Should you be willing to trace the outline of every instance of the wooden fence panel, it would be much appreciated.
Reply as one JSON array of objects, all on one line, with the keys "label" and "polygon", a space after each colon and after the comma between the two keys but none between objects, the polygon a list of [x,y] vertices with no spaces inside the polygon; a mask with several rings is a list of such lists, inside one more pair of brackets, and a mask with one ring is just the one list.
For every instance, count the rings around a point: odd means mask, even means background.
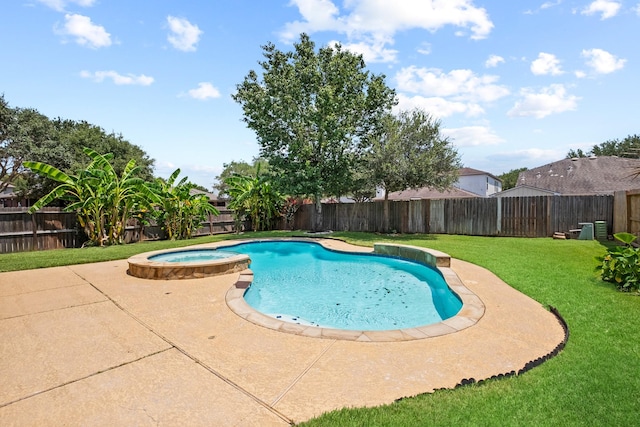
[{"label": "wooden fence panel", "polygon": [[[77,227],[77,218],[75,213],[62,212],[56,208],[46,208],[37,212],[32,215],[27,213],[26,208],[1,208],[0,213],[0,253],[7,253],[28,251],[80,247],[85,241],[84,233]],[[199,236],[230,232],[234,231],[235,224],[233,220],[232,210],[222,209],[219,216],[209,216],[194,232],[194,236]],[[127,223],[125,234],[125,242],[130,243],[142,240],[149,240],[160,239],[165,236],[161,226],[153,225],[142,227],[137,220],[133,219]],[[243,228],[249,228],[249,224],[244,224]]]},{"label": "wooden fence panel", "polygon": [[640,194],[627,194],[627,231],[633,234],[640,235]]},{"label": "wooden fence panel", "polygon": [[429,213],[429,225],[428,232],[435,234],[445,234],[447,230],[446,220],[445,213],[445,199],[430,200]]},{"label": "wooden fence panel", "polygon": [[552,199],[553,204],[551,210],[551,232],[560,231],[564,231],[578,228],[579,223],[595,223],[597,221],[607,221],[607,234],[612,234],[613,226],[613,209],[614,203],[613,196],[609,195],[601,195],[599,196],[554,196]]},{"label": "wooden fence panel", "polygon": [[497,208],[498,204],[498,200],[493,198],[461,198],[457,199],[443,199],[445,224],[444,229],[446,234],[474,235],[493,236],[498,234],[497,223],[498,213]]},{"label": "wooden fence panel", "polygon": [[548,226],[549,216],[548,212],[549,206],[549,197],[545,196],[528,196],[524,197],[506,197],[501,199],[501,218],[500,235],[518,237],[542,237],[551,235],[552,233],[548,231]]},{"label": "wooden fence panel", "polygon": [[[577,227],[580,222],[606,221],[610,234],[613,221],[614,196],[529,196],[525,197],[439,199],[427,200],[395,201],[389,202],[389,229],[404,233],[456,234],[490,236],[547,237],[558,231],[566,232]],[[362,203],[323,205],[323,230],[347,231],[384,232],[384,201]],[[303,205],[296,215],[293,228],[312,230],[315,225],[315,207],[311,205]],[[629,203],[637,221],[637,231],[640,235],[640,195],[630,196]]]},{"label": "wooden fence panel", "polygon": [[76,214],[62,212],[56,208],[50,208],[44,209],[32,215],[27,213],[25,208],[2,208],[0,212],[0,253],[21,252],[25,251],[54,249],[79,246],[83,243],[76,227]]}]

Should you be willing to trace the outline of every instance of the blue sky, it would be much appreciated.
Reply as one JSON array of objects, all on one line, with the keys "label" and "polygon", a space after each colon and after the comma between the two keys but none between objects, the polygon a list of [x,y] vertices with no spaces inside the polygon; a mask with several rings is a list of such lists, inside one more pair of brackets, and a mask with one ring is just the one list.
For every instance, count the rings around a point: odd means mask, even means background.
[{"label": "blue sky", "polygon": [[301,32],[307,32],[318,46],[338,42],[346,48],[364,55],[369,71],[386,74],[387,84],[397,90],[400,109],[422,108],[441,120],[442,131],[458,149],[464,165],[498,175],[515,168],[539,166],[564,157],[568,151],[639,133],[640,93],[640,1],[587,0],[583,1],[425,0],[211,0],[207,1],[131,0],[6,0],[3,4],[3,24],[0,28],[3,64],[0,68],[0,91],[12,107],[34,107],[46,116],[86,121],[117,133],[145,150],[156,162],[156,175],[166,177],[177,167],[194,182],[210,189],[225,162],[244,160],[249,162],[260,153],[254,134],[243,124],[241,108],[231,98],[237,85],[262,57],[262,45],[272,41],[280,50],[289,51]]}]

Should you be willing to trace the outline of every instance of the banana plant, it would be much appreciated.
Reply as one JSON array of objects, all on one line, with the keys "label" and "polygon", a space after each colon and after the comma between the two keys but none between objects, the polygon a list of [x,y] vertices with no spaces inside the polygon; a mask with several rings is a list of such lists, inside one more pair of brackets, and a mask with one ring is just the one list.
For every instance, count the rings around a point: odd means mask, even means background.
[{"label": "banana plant", "polygon": [[253,230],[258,231],[272,229],[273,221],[280,216],[280,211],[285,199],[272,184],[269,177],[260,173],[260,166],[259,164],[255,176],[243,175],[235,174],[223,180],[228,187],[227,192],[231,198],[229,208],[233,210],[236,221],[236,230],[239,230],[239,224],[244,217],[248,217],[251,221]]},{"label": "banana plant", "polygon": [[113,158],[111,154],[102,155],[89,148],[82,149],[92,160],[88,166],[76,175],[68,175],[55,167],[41,162],[24,162],[24,166],[61,184],[37,201],[28,211],[33,213],[55,200],[62,200],[66,202],[65,211],[76,211],[79,223],[83,228],[91,244],[101,246],[108,244],[123,243],[127,220],[136,209],[150,209],[152,204],[161,202],[143,180],[135,176],[139,171],[132,159],[119,178],[110,163]]},{"label": "banana plant", "polygon": [[194,230],[198,228],[200,224],[209,214],[218,216],[219,212],[214,206],[210,204],[206,195],[200,194],[191,194],[190,190],[194,186],[188,182],[188,177],[184,177],[176,185],[176,181],[180,173],[180,169],[176,169],[167,180],[157,179],[154,188],[160,200],[157,212],[157,219],[162,225],[169,239],[187,239],[192,237]]}]

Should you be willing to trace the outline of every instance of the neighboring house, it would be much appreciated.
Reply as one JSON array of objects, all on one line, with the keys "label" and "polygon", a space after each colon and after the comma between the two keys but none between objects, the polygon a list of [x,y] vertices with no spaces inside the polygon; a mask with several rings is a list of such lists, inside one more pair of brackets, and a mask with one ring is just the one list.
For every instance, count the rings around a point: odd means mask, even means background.
[{"label": "neighboring house", "polygon": [[[444,191],[440,191],[426,187],[418,189],[410,189],[389,193],[389,200],[406,200],[429,199],[458,198],[468,198],[479,197],[478,195],[455,187]],[[376,197],[376,200],[384,200],[384,193],[380,196]]]},{"label": "neighboring house", "polygon": [[14,184],[9,184],[6,188],[0,192],[0,207],[17,207],[22,206],[23,200],[18,199],[18,198],[14,192],[15,188]]},{"label": "neighboring house", "polygon": [[538,196],[553,195],[609,195],[617,191],[640,189],[640,177],[636,176],[640,169],[640,160],[612,156],[611,157],[568,158],[519,173],[516,187],[494,195],[498,197]]},{"label": "neighboring house", "polygon": [[489,173],[475,169],[466,167],[459,170],[459,177],[457,183],[453,186],[480,196],[486,197],[502,191],[502,182],[500,179]]},{"label": "neighboring house", "polygon": [[[416,189],[410,189],[389,193],[389,200],[432,199],[453,198],[485,197],[501,191],[502,183],[500,179],[489,173],[475,169],[465,167],[460,169],[458,181],[449,189],[444,191],[440,191],[427,187]],[[384,199],[384,192],[378,191],[375,200],[379,200]]]}]

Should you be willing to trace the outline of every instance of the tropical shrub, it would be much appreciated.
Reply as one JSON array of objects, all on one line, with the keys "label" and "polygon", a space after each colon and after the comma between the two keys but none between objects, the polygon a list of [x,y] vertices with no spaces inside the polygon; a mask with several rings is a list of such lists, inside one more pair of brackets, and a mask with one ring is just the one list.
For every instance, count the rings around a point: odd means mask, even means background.
[{"label": "tropical shrub", "polygon": [[191,190],[195,185],[188,182],[188,177],[184,177],[176,185],[175,181],[180,173],[180,169],[176,169],[167,180],[156,179],[154,190],[160,200],[154,213],[157,221],[161,224],[169,239],[174,240],[191,238],[194,230],[198,228],[201,222],[210,214],[218,216],[219,212],[214,206],[210,204],[207,196],[203,194],[191,194]]},{"label": "tropical shrub", "polygon": [[273,228],[275,220],[279,218],[281,214],[281,209],[285,199],[273,185],[268,176],[260,173],[260,165],[258,165],[256,176],[234,174],[224,180],[228,188],[227,192],[231,198],[228,207],[234,211],[234,216],[236,223],[236,230],[239,230],[238,225],[245,217],[251,220],[253,231],[260,231],[269,230]]},{"label": "tropical shrub", "polygon": [[119,177],[111,164],[113,154],[102,155],[85,146],[84,151],[91,159],[91,163],[76,175],[68,175],[55,167],[41,162],[24,162],[25,167],[60,184],[38,200],[29,210],[31,214],[55,200],[62,200],[66,202],[65,211],[76,212],[79,223],[89,239],[89,244],[99,246],[123,243],[127,220],[139,210],[148,210],[152,208],[152,203],[160,201],[147,185],[145,181],[137,176],[140,170],[133,159],[128,162]]},{"label": "tropical shrub", "polygon": [[602,280],[614,283],[621,292],[638,291],[640,284],[640,248],[632,246],[637,237],[633,234],[623,232],[614,234],[614,238],[623,244],[623,246],[615,246],[609,249],[606,255],[597,259],[601,262],[596,268],[601,272]]}]

